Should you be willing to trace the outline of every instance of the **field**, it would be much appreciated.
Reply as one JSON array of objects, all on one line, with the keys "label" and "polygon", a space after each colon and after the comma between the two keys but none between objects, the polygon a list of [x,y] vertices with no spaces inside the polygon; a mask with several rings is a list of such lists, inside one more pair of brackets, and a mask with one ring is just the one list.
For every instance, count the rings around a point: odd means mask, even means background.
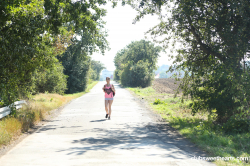
[{"label": "field", "polygon": [[177,89],[179,84],[178,82],[176,83],[174,78],[157,78],[159,79],[155,79],[153,82],[153,86],[152,84],[153,90],[154,88],[157,92],[162,93],[167,93],[174,94]]}]

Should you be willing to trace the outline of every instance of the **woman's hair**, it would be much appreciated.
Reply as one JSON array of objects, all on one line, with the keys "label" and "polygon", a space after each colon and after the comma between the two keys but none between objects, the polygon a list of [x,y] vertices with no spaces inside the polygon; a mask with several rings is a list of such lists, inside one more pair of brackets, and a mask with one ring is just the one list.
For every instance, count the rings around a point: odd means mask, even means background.
[{"label": "woman's hair", "polygon": [[106,77],[106,80],[110,80],[110,77]]}]

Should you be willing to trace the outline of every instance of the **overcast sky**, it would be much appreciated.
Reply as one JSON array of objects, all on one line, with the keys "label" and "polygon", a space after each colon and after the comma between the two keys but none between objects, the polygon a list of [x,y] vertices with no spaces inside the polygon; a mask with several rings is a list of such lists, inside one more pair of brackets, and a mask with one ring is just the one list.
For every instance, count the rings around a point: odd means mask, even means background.
[{"label": "overcast sky", "polygon": [[[146,17],[145,17],[140,21],[135,24],[132,24],[133,20],[136,16],[137,12],[129,6],[128,5],[124,6],[119,5],[113,9],[110,4],[104,6],[104,8],[107,9],[107,15],[103,18],[106,22],[106,26],[104,27],[108,30],[108,35],[107,39],[110,45],[111,50],[106,52],[104,56],[100,54],[96,53],[95,53],[91,56],[93,60],[101,61],[105,66],[108,70],[113,71],[115,70],[114,62],[113,61],[115,56],[118,51],[122,49],[133,41],[138,41],[142,39],[144,39],[145,33],[148,30],[159,23],[159,21],[156,16],[147,15]],[[158,60],[158,64],[159,66],[163,64],[171,64],[171,62],[169,62],[167,57],[164,53],[160,53],[161,57]],[[147,40],[151,40],[149,37]]]}]

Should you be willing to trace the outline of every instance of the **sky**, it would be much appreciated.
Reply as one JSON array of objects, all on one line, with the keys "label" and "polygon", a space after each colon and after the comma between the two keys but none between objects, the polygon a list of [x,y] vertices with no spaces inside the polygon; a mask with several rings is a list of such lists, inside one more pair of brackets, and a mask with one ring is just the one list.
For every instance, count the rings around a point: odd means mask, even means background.
[{"label": "sky", "polygon": [[[116,70],[113,61],[115,56],[117,52],[125,47],[133,41],[138,41],[144,38],[146,30],[147,32],[151,28],[159,23],[157,16],[148,15],[135,24],[132,24],[133,20],[136,16],[137,12],[128,5],[124,6],[119,5],[113,9],[110,4],[106,4],[103,8],[107,9],[107,13],[103,20],[106,21],[105,29],[108,31],[108,35],[107,39],[109,43],[110,51],[106,50],[105,54],[104,56],[98,53],[94,53],[91,56],[93,60],[100,61],[104,64],[107,70],[112,71]],[[157,65],[160,66],[164,64],[170,65],[171,63],[165,53],[160,53],[161,57],[159,57]],[[151,40],[150,36],[145,40]]]}]

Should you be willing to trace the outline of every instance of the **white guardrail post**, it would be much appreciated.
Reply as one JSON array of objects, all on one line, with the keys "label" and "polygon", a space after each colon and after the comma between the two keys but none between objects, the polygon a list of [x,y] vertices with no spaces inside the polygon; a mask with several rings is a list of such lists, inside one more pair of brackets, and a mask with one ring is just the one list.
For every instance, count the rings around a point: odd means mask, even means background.
[{"label": "white guardrail post", "polygon": [[[11,112],[11,110],[9,106],[1,108],[0,109],[0,119],[10,114]],[[14,103],[15,107],[16,105],[16,109],[18,109],[22,108],[22,104],[27,104],[26,101],[17,101],[15,102]]]}]

